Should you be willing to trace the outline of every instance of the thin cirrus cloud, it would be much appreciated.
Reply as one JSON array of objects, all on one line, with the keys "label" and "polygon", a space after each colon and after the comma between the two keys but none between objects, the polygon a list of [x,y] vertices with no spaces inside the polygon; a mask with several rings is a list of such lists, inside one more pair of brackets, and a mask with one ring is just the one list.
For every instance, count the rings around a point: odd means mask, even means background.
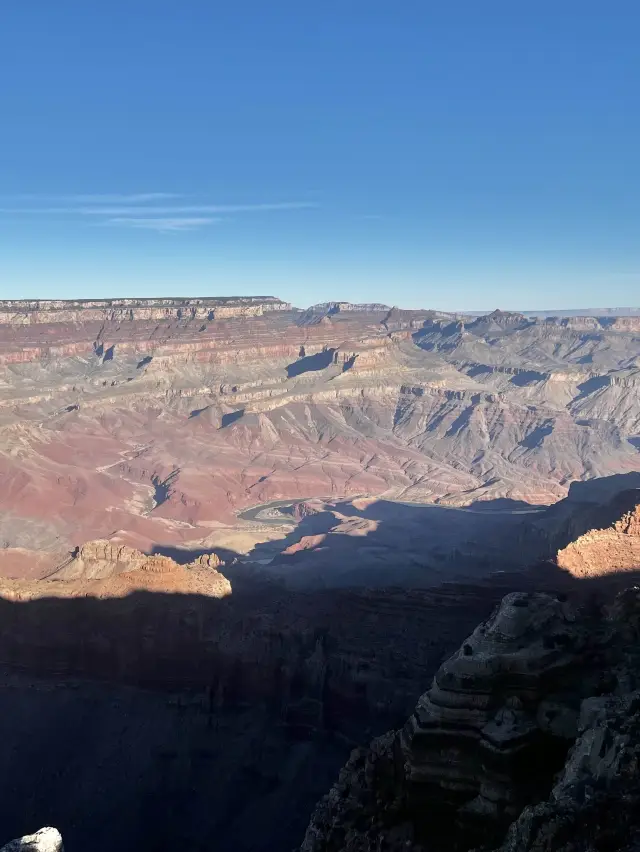
[{"label": "thin cirrus cloud", "polygon": [[[119,193],[77,194],[55,195],[20,194],[8,197],[13,201],[22,202],[26,201],[35,202],[53,202],[61,204],[117,204],[144,203],[181,198],[181,194],[162,192],[146,192],[125,194]],[[28,210],[33,208],[24,208]]]},{"label": "thin cirrus cloud", "polygon": [[285,211],[290,210],[307,209],[317,207],[314,202],[278,202],[274,203],[246,204],[207,204],[185,205],[155,206],[141,206],[119,205],[114,207],[110,206],[90,206],[62,207],[5,209],[1,212],[19,212],[49,214],[76,214],[84,216],[157,215],[165,215],[199,213],[208,213],[223,214],[228,213]]},{"label": "thin cirrus cloud", "polygon": [[122,217],[115,217],[107,219],[103,224],[113,226],[121,226],[136,229],[153,230],[159,232],[178,232],[194,230],[200,227],[213,224],[220,220],[215,218],[207,217],[162,218]]},{"label": "thin cirrus cloud", "polygon": [[[60,206],[42,206],[43,196],[39,198],[40,206],[28,205],[0,208],[0,214],[62,215],[84,217],[97,217],[101,224],[165,232],[170,231],[188,231],[220,221],[220,214],[259,213],[310,209],[318,206],[315,202],[295,201],[231,204],[159,204],[158,202],[185,197],[166,193],[139,193],[130,195],[114,194],[57,197]],[[34,200],[36,196],[19,196],[23,200]]]}]

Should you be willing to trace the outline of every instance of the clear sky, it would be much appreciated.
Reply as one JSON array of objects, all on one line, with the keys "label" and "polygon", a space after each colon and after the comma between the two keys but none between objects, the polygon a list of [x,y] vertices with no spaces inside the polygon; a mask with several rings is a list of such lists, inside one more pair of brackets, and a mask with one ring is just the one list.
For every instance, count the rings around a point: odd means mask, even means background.
[{"label": "clear sky", "polygon": [[300,305],[336,298],[453,309],[544,308],[639,305],[640,297],[640,0],[159,0],[1,0],[0,5],[0,296],[4,298],[228,294],[274,294]]}]

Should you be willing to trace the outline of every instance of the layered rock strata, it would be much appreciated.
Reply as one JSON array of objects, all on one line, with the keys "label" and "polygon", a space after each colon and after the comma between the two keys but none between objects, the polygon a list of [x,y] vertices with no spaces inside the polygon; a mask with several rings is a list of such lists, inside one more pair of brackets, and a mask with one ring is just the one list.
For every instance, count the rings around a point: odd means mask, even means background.
[{"label": "layered rock strata", "polygon": [[220,599],[232,594],[231,582],[218,570],[223,562],[213,553],[198,556],[186,564],[179,564],[168,556],[157,554],[146,554],[134,548],[110,540],[96,540],[83,545],[44,582],[32,584],[18,583],[0,586],[0,593],[5,599],[26,601],[48,596],[64,599],[69,598],[91,596],[98,598],[121,597],[137,592],[155,592],[198,595],[208,598]]},{"label": "layered rock strata", "polygon": [[[144,570],[148,559],[154,567],[159,559],[134,553],[137,570],[122,570],[116,559],[106,571],[102,560],[81,559],[90,576],[97,565],[102,577],[60,578],[34,584],[16,582],[0,584],[0,664],[41,675],[87,677],[172,690],[188,690],[213,696],[217,707],[232,709],[240,705],[266,704],[280,721],[298,731],[339,731],[356,742],[365,734],[395,724],[409,712],[424,680],[431,676],[441,661],[514,582],[525,582],[525,578],[505,577],[488,584],[450,584],[422,590],[382,589],[350,589],[295,593],[269,583],[240,566],[220,566],[233,577],[231,583],[216,569],[204,565],[207,555],[183,566],[161,557],[162,572]],[[87,552],[103,556],[107,542],[87,546]],[[115,546],[114,555],[122,560],[122,550]]]},{"label": "layered rock strata", "polygon": [[241,510],[274,500],[334,496],[345,498],[382,495],[395,500],[463,506],[503,498],[540,504],[563,498],[572,480],[640,470],[640,338],[636,328],[609,318],[572,324],[501,312],[466,320],[432,311],[401,311],[379,304],[331,303],[300,312],[274,297],[50,301],[5,301],[0,304],[0,575],[7,577],[45,577],[75,543],[123,532],[150,549],[155,545],[201,545],[220,528],[236,527]]},{"label": "layered rock strata", "polygon": [[475,630],[458,652],[440,668],[429,691],[420,699],[414,713],[403,728],[375,740],[368,749],[355,750],[335,786],[316,808],[301,848],[305,852],[367,852],[375,850],[464,850],[496,847],[509,829],[500,852],[603,849],[626,850],[640,829],[637,820],[640,714],[639,681],[640,591],[636,588],[621,594],[606,615],[597,607],[578,607],[554,596],[537,593],[508,595],[491,618]]},{"label": "layered rock strata", "polygon": [[621,495],[622,499],[616,501],[618,507],[624,510],[625,504],[629,506],[628,511],[622,511],[621,516],[609,526],[590,530],[571,542],[557,554],[557,562],[560,567],[579,577],[590,577],[626,571],[636,571],[640,569],[640,490]]}]

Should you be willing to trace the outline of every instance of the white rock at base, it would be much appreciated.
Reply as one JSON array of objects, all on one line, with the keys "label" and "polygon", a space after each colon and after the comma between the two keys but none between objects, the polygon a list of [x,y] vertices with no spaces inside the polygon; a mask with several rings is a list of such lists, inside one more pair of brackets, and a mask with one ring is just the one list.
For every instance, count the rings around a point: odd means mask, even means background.
[{"label": "white rock at base", "polygon": [[12,841],[0,848],[0,852],[64,852],[63,844],[61,834],[56,828],[50,827],[44,827],[35,833],[30,835],[26,835]]}]

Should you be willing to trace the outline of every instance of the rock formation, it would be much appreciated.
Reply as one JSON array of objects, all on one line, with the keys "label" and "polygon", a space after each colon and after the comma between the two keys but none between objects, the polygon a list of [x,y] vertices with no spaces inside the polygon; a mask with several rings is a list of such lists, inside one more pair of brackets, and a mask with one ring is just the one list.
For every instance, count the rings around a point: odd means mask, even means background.
[{"label": "rock formation", "polygon": [[635,587],[619,595],[609,610],[577,605],[549,594],[509,594],[487,623],[481,624],[436,674],[431,688],[421,699],[404,728],[374,740],[369,748],[355,750],[335,786],[316,808],[301,848],[305,852],[367,852],[375,850],[462,850],[500,847],[500,852],[607,849],[628,850],[639,835],[640,679],[640,589]]},{"label": "rock formation", "polygon": [[196,594],[219,599],[231,594],[231,582],[218,570],[223,564],[214,553],[201,555],[186,564],[179,564],[172,558],[157,554],[150,555],[115,541],[97,540],[83,544],[44,583],[7,582],[0,587],[0,594],[8,600],[31,600],[49,596],[63,599],[90,596],[98,598],[123,597],[134,592],[156,592],[180,594]]},{"label": "rock formation", "polygon": [[33,834],[24,836],[12,841],[0,848],[0,852],[64,852],[62,838],[58,830],[52,827],[45,827]]},{"label": "rock formation", "polygon": [[573,323],[501,312],[466,319],[431,311],[403,311],[381,304],[355,305],[338,301],[300,312],[272,296],[235,299],[144,299],[0,302],[0,573],[7,577],[41,577],[50,573],[77,541],[111,538],[115,530],[126,532],[145,551],[155,545],[205,547],[239,526],[237,514],[245,508],[284,498],[384,496],[388,499],[461,505],[504,498],[543,505],[564,497],[572,480],[640,470],[640,341],[637,316],[583,318]]},{"label": "rock formation", "polygon": [[599,527],[588,531],[570,543],[557,554],[557,562],[560,567],[579,577],[589,577],[628,571],[637,571],[640,567],[640,489],[620,495],[615,501],[615,508],[621,513],[617,519],[608,526]]},{"label": "rock formation", "polygon": [[[134,548],[108,540],[96,540],[84,544],[77,549],[69,563],[53,575],[57,579],[69,580],[78,578],[87,579],[97,579],[127,572],[142,571],[159,574],[174,573],[178,567],[175,561],[167,556],[156,554],[146,554]],[[222,565],[221,559],[212,553],[202,555],[185,565],[184,569],[210,569],[214,571]]]}]

